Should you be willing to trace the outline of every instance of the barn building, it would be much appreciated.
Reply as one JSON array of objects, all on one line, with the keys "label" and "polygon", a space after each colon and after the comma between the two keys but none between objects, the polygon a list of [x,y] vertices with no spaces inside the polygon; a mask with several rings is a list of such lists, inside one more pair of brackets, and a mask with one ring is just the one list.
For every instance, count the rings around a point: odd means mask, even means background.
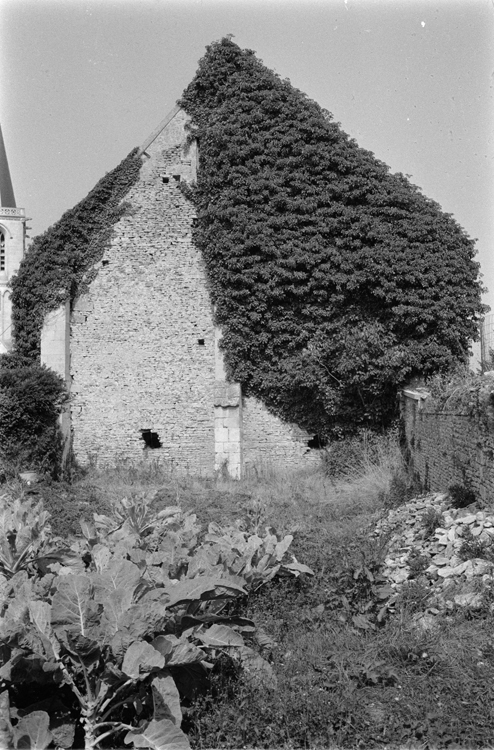
[{"label": "barn building", "polygon": [[65,416],[64,430],[71,440],[74,456],[80,464],[111,465],[118,461],[137,461],[150,456],[178,471],[202,476],[224,471],[234,478],[268,467],[299,468],[320,460],[314,437],[294,424],[287,424],[274,415],[256,398],[243,396],[240,384],[226,380],[220,346],[221,332],[215,325],[203,261],[191,238],[196,212],[179,185],[196,179],[197,150],[194,144],[187,146],[186,113],[176,106],[138,150],[141,163],[138,179],[125,197],[126,208],[113,228],[111,239],[84,293],[46,315],[41,336],[41,361],[64,376],[71,394],[70,415]]}]

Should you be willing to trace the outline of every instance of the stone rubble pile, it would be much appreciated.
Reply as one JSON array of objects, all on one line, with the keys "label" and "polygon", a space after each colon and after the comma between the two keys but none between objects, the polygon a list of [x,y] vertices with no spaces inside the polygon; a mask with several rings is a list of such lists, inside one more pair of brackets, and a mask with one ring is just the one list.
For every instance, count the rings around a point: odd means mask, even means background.
[{"label": "stone rubble pile", "polygon": [[[476,510],[475,506],[457,509],[451,507],[449,495],[437,493],[417,498],[390,512],[376,524],[374,535],[390,537],[383,573],[398,593],[406,581],[418,579],[430,588],[429,611],[434,614],[446,609],[456,606],[482,607],[484,593],[494,580],[494,563],[483,558],[462,559],[459,555],[467,528],[471,533],[471,537],[487,546],[494,544],[494,515],[482,510]],[[432,532],[431,521],[435,513],[440,524]]]}]

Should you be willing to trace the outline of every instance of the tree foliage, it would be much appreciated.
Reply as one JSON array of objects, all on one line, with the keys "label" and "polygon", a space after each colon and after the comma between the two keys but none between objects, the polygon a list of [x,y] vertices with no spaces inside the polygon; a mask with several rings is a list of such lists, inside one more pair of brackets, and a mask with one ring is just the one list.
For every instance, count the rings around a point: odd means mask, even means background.
[{"label": "tree foliage", "polygon": [[72,301],[95,274],[94,265],[100,260],[111,237],[113,227],[127,207],[121,202],[138,177],[141,163],[135,150],[113,170],[104,176],[83,200],[65,213],[57,223],[35,238],[12,282],[13,324],[15,347],[18,353],[35,361],[39,359],[41,329],[46,313],[56,309],[68,299]]},{"label": "tree foliage", "polygon": [[56,476],[59,470],[62,450],[62,439],[58,421],[63,404],[67,397],[64,382],[57,374],[45,366],[33,363],[27,358],[10,354],[5,354],[0,357],[0,464],[7,475],[19,471],[35,469],[49,472]]},{"label": "tree foliage", "polygon": [[196,74],[179,103],[191,117],[190,137],[197,139],[201,153],[196,186],[189,192],[199,212],[195,240],[204,256],[218,324],[222,327],[226,366],[229,376],[241,382],[245,392],[260,398],[276,413],[324,436],[360,426],[385,426],[395,414],[396,389],[414,375],[427,376],[467,357],[470,340],[477,338],[478,319],[482,311],[474,243],[455,220],[401,174],[391,174],[388,167],[346,135],[328,112],[262,65],[251,50],[242,50],[227,37],[209,46]]}]

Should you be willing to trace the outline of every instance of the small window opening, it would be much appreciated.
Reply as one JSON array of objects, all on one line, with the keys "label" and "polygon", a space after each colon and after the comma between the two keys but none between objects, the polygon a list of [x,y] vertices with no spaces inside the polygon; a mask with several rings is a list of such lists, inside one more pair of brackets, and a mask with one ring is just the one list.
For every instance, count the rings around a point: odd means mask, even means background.
[{"label": "small window opening", "polygon": [[163,447],[159,437],[158,433],[153,432],[149,429],[140,429],[142,439],[145,443],[145,448],[155,449]]},{"label": "small window opening", "polygon": [[162,183],[164,184],[168,184],[169,182],[169,177],[163,176],[162,179]]},{"label": "small window opening", "polygon": [[106,266],[109,265],[109,260],[102,260],[102,266]]},{"label": "small window opening", "polygon": [[323,438],[316,434],[308,441],[307,446],[310,448],[317,449],[321,449],[327,446],[327,441]]},{"label": "small window opening", "polygon": [[174,173],[173,178],[176,182],[180,182],[181,180],[181,175],[177,174],[175,174]]},{"label": "small window opening", "polygon": [[199,338],[198,341],[198,345],[201,346],[205,346],[205,339],[201,338]]},{"label": "small window opening", "polygon": [[0,232],[0,271],[5,271],[6,265],[6,259],[5,240],[5,236],[3,232]]}]

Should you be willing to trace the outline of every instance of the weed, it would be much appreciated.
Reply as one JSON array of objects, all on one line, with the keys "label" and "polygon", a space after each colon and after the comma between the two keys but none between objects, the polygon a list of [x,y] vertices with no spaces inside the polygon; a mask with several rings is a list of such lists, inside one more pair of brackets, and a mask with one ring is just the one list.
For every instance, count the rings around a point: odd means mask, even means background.
[{"label": "weed", "polygon": [[404,582],[402,586],[399,594],[396,600],[396,610],[406,613],[407,616],[424,611],[427,602],[430,597],[431,593],[429,585],[424,583],[421,579],[413,579]]},{"label": "weed", "polygon": [[428,556],[421,553],[419,549],[415,548],[412,548],[409,553],[407,560],[407,564],[410,570],[409,575],[409,579],[415,579],[422,575],[424,571],[430,566],[430,560]]},{"label": "weed", "polygon": [[471,528],[468,525],[463,531],[461,548],[460,546],[458,553],[459,558],[464,561],[478,558],[487,560],[494,563],[494,545],[491,540],[485,541],[480,539],[472,534]]},{"label": "weed", "polygon": [[442,513],[435,508],[428,508],[426,512],[422,515],[422,522],[425,532],[424,538],[427,539],[433,537],[435,532],[437,528],[441,527],[444,521]]}]

